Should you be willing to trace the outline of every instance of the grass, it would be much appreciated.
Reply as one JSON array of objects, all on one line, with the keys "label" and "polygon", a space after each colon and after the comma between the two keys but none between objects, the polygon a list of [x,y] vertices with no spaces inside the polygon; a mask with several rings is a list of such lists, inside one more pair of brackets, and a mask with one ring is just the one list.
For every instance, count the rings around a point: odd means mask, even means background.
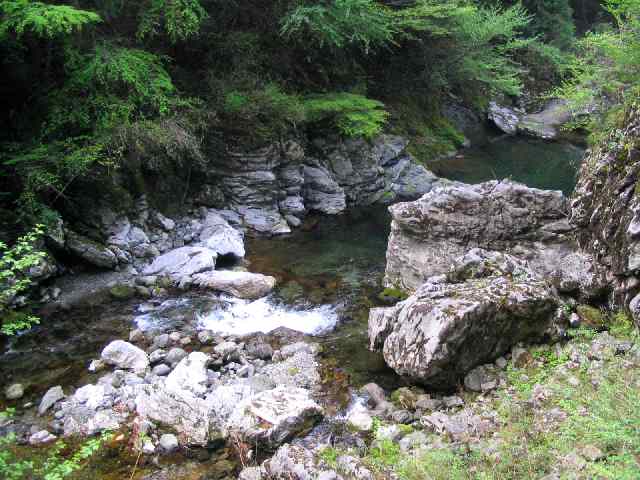
[{"label": "grass", "polygon": [[[397,442],[387,440],[377,441],[361,460],[374,472],[376,478],[388,478],[392,476],[401,480],[454,480],[461,479],[490,480],[538,479],[555,472],[560,472],[560,478],[640,479],[640,365],[629,357],[633,354],[612,356],[602,363],[586,361],[578,368],[568,368],[569,350],[577,351],[586,356],[597,333],[593,330],[577,329],[570,345],[559,351],[547,345],[530,349],[534,362],[520,370],[509,366],[507,371],[508,387],[498,391],[492,401],[491,410],[497,411],[499,427],[494,435],[475,443],[461,444],[427,442],[423,449],[409,453],[402,452]],[[609,316],[609,332],[618,338],[633,339],[638,349],[638,336],[628,316],[619,313]],[[534,405],[531,401],[532,391],[537,383],[547,391],[547,396]],[[338,458],[339,452],[335,449],[323,452],[324,458]],[[595,457],[584,452],[588,450],[602,453]],[[569,460],[579,456],[579,464],[572,465]],[[382,424],[376,420],[377,429]]]}]

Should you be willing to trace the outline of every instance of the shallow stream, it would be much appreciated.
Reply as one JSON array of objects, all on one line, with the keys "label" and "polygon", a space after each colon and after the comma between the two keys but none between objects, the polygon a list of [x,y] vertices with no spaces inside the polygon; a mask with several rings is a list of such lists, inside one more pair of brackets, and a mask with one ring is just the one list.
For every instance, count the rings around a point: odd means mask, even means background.
[{"label": "shallow stream", "polygon": [[[368,351],[367,320],[369,308],[380,303],[377,297],[381,289],[390,219],[385,207],[352,210],[336,217],[309,217],[302,228],[290,235],[276,238],[247,239],[247,265],[249,270],[275,276],[279,282],[275,292],[266,298],[251,302],[202,293],[177,294],[161,301],[141,301],[113,302],[83,311],[62,312],[43,320],[42,326],[6,345],[0,357],[0,377],[4,385],[21,381],[27,388],[27,396],[20,401],[38,401],[46,389],[57,384],[77,387],[97,379],[87,373],[86,366],[111,339],[126,338],[131,329],[195,332],[199,329],[217,330],[240,335],[257,331],[268,332],[278,327],[287,327],[314,336],[323,346],[324,374],[335,375],[339,390],[373,381],[390,390],[403,383],[385,364],[380,354]],[[568,143],[548,143],[519,138],[496,137],[476,148],[464,151],[455,158],[442,161],[432,166],[437,174],[457,180],[474,183],[496,178],[509,177],[536,187],[558,189],[570,194],[575,182],[575,174],[584,150]],[[119,462],[114,458],[112,464],[95,474],[100,478],[119,478],[113,473],[128,471],[129,461]],[[345,391],[336,391],[334,396],[344,395]]]}]

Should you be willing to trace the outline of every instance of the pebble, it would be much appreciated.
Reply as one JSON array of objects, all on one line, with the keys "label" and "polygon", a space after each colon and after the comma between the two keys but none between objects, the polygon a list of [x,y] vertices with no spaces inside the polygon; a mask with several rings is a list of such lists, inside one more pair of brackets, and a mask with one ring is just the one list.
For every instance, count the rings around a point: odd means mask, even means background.
[{"label": "pebble", "polygon": [[152,373],[157,376],[164,376],[168,375],[171,371],[171,369],[168,365],[164,364],[158,364],[152,369]]},{"label": "pebble", "polygon": [[165,361],[172,366],[177,364],[181,360],[187,356],[187,352],[181,348],[175,347],[170,350],[166,356]]},{"label": "pebble", "polygon": [[145,337],[143,332],[139,329],[135,329],[130,332],[129,337],[129,341],[133,343],[136,343],[144,341]]}]

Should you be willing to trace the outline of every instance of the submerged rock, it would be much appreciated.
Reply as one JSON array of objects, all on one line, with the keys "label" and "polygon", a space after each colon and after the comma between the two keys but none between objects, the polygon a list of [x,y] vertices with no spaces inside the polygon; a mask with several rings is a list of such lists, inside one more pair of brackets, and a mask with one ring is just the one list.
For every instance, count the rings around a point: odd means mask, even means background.
[{"label": "submerged rock", "polygon": [[558,301],[553,291],[520,260],[505,254],[475,249],[456,261],[450,272],[444,277],[434,277],[428,280],[409,298],[393,307],[371,309],[369,319],[369,336],[371,349],[382,349],[385,360],[397,373],[424,384],[437,387],[453,387],[463,375],[476,366],[494,360],[520,341],[541,339],[550,333]]},{"label": "submerged rock", "polygon": [[277,280],[273,277],[255,273],[230,271],[212,271],[194,275],[191,279],[183,282],[181,286],[191,285],[227,293],[240,298],[249,299],[256,299],[265,296],[274,289]]}]

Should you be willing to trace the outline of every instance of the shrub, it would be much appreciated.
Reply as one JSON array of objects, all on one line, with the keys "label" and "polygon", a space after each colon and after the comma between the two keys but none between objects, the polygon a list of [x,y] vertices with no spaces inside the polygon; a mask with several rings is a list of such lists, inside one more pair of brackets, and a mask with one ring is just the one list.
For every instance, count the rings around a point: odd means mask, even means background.
[{"label": "shrub", "polygon": [[28,0],[2,0],[0,4],[0,38],[4,37],[10,32],[14,33],[18,38],[28,34],[41,38],[53,39],[79,31],[86,25],[98,23],[102,20],[100,16],[93,12],[82,10],[66,5],[54,5]]},{"label": "shrub", "polygon": [[308,39],[322,47],[326,46],[335,49],[342,49],[349,46],[354,46],[362,50],[366,53],[372,49],[389,45],[393,43],[396,30],[390,10],[372,0],[333,0],[324,4],[306,5],[300,5],[286,15],[282,22],[281,35],[287,38],[295,38],[302,42]]},{"label": "shrub", "polygon": [[18,314],[12,310],[11,304],[15,297],[27,290],[33,284],[28,274],[30,269],[41,263],[46,254],[37,249],[35,245],[44,232],[44,227],[38,224],[32,231],[19,238],[13,246],[9,247],[4,243],[0,241],[0,316],[2,323],[0,330],[3,334],[9,336],[26,329],[39,322],[37,317],[26,314]]},{"label": "shrub", "polygon": [[358,137],[371,138],[380,133],[389,115],[384,109],[384,104],[379,101],[367,98],[361,95],[350,93],[331,93],[322,95],[316,95],[305,98],[304,104],[307,120],[312,123],[327,123],[336,128],[344,135],[348,137]]}]

